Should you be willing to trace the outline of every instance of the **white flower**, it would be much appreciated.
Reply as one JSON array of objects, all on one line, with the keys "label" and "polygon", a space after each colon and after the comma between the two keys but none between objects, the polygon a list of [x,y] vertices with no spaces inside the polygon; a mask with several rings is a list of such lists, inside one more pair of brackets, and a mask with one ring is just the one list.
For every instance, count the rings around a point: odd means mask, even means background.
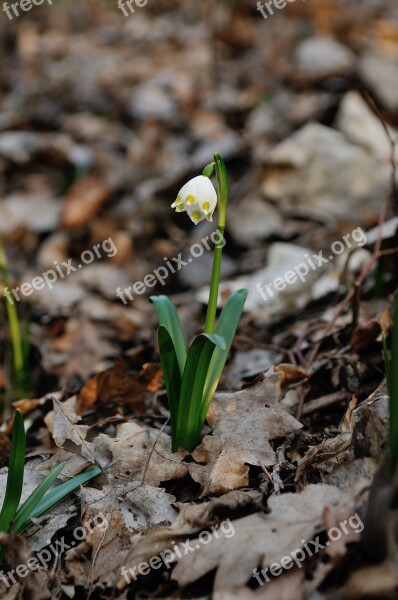
[{"label": "white flower", "polygon": [[176,200],[171,207],[176,209],[176,213],[186,211],[195,225],[205,219],[212,222],[212,216],[217,204],[217,194],[209,178],[202,175],[200,175],[192,179],[181,188]]}]

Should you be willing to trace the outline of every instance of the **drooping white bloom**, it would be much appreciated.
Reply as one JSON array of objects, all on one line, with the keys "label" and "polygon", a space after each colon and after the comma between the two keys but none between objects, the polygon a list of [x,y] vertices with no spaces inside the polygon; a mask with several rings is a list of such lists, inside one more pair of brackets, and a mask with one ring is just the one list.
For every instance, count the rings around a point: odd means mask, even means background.
[{"label": "drooping white bloom", "polygon": [[182,212],[186,211],[195,225],[205,219],[212,222],[212,217],[217,204],[217,194],[210,179],[202,174],[192,179],[181,188],[176,200],[171,207],[176,209],[176,212]]}]

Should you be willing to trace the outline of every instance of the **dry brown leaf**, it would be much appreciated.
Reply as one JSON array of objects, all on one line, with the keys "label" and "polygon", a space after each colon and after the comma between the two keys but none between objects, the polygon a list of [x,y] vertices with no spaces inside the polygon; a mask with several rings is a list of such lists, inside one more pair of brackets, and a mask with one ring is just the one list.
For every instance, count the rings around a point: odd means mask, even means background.
[{"label": "dry brown leaf", "polygon": [[[88,532],[83,542],[67,554],[67,566],[69,573],[73,578],[75,585],[89,586],[92,578],[96,585],[114,586],[121,568],[124,564],[130,547],[129,539],[133,531],[146,530],[160,524],[166,525],[174,522],[179,512],[172,506],[175,502],[175,497],[158,488],[142,485],[138,482],[131,479],[129,481],[112,479],[112,489],[106,488],[100,490],[86,486],[82,491],[83,525]],[[107,521],[94,529],[90,524],[98,522],[98,518],[103,516]],[[89,553],[96,557],[94,566],[90,561],[81,559]]]},{"label": "dry brown leaf", "polygon": [[48,428],[52,433],[55,444],[59,447],[83,457],[91,463],[95,463],[95,445],[85,440],[89,427],[84,425],[76,425],[82,418],[75,413],[76,399],[77,398],[73,397],[62,403],[53,397],[53,413],[46,414],[45,421]]},{"label": "dry brown leaf", "polygon": [[146,394],[155,392],[161,389],[160,381],[162,377],[161,365],[146,363],[139,365],[136,356],[133,361],[130,357],[124,357],[117,360],[116,365],[92,377],[85,385],[79,393],[77,401],[77,412],[80,414],[88,410],[95,408],[107,407],[111,404],[128,405],[136,412],[141,414],[146,412],[147,408],[143,401]]},{"label": "dry brown leaf", "polygon": [[109,448],[116,463],[112,470],[116,477],[127,480],[133,479],[141,482],[145,476],[144,484],[158,486],[163,481],[168,481],[174,479],[180,479],[186,476],[188,472],[188,465],[182,462],[187,453],[181,450],[175,453],[171,453],[171,439],[166,433],[159,434],[158,430],[146,428],[134,422],[128,422],[117,426],[116,439],[110,441]]},{"label": "dry brown leaf", "polygon": [[301,487],[307,484],[309,468],[320,472],[324,482],[337,484],[346,489],[358,483],[371,480],[381,456],[387,439],[388,407],[388,399],[385,393],[385,385],[381,384],[371,396],[354,409],[351,417],[349,417],[353,424],[351,429],[332,438],[324,440],[321,444],[309,448],[304,457],[299,459],[295,479],[297,485]]},{"label": "dry brown leaf", "polygon": [[288,386],[299,382],[307,378],[309,374],[308,372],[291,364],[281,363],[275,367],[275,372],[282,373],[283,377],[281,381],[281,387],[284,388]]},{"label": "dry brown leaf", "polygon": [[308,482],[308,472],[309,468],[315,468],[326,471],[332,472],[335,466],[344,462],[349,462],[350,451],[350,447],[352,439],[352,434],[348,432],[329,439],[325,440],[320,444],[312,447],[308,450],[303,458],[298,465],[295,477],[296,484],[300,487],[304,487]]},{"label": "dry brown leaf", "polygon": [[323,514],[327,505],[337,510],[344,510],[346,514],[352,514],[353,508],[350,497],[336,487],[318,484],[309,486],[300,494],[290,493],[270,497],[269,502],[270,514],[257,513],[231,522],[236,534],[226,539],[221,536],[217,539],[214,535],[209,545],[199,545],[196,550],[178,559],[172,576],[182,588],[195,581],[214,569],[217,569],[214,585],[215,590],[231,589],[246,584],[253,575],[253,569],[269,567],[274,562],[279,563],[281,559],[303,546],[301,539],[310,540],[324,529]]},{"label": "dry brown leaf", "polygon": [[201,484],[203,491],[202,496],[219,495],[248,484],[248,468],[245,463],[260,466],[274,464],[276,459],[270,441],[301,429],[302,425],[283,408],[279,403],[282,374],[270,371],[264,378],[251,387],[236,393],[216,394],[206,419],[213,430],[212,436],[206,436],[201,443],[192,454],[196,462],[189,465],[190,474],[194,480]]},{"label": "dry brown leaf", "polygon": [[396,564],[387,562],[372,566],[368,566],[353,573],[350,577],[345,588],[345,598],[348,600],[396,600],[397,596],[398,580],[398,568]]},{"label": "dry brown leaf", "polygon": [[354,395],[350,401],[343,418],[340,424],[340,431],[344,433],[347,432],[352,431],[354,424],[354,410],[357,406],[358,400]]},{"label": "dry brown leaf", "polygon": [[19,409],[23,415],[25,415],[31,412],[36,408],[42,404],[42,401],[38,399],[24,399],[12,403],[12,407],[16,410]]},{"label": "dry brown leaf", "polygon": [[9,454],[10,446],[10,440],[9,436],[5,433],[4,432],[0,432],[0,468],[4,467],[4,466],[8,465]]},{"label": "dry brown leaf", "polygon": [[84,381],[91,376],[98,364],[106,357],[118,356],[119,352],[115,344],[111,343],[105,330],[89,320],[87,316],[79,313],[72,318],[68,320],[62,334],[49,342],[47,338],[43,343],[43,364],[48,373],[59,375],[61,385],[69,383],[71,377],[79,376]]},{"label": "dry brown leaf", "polygon": [[261,587],[254,591],[246,587],[242,587],[224,590],[220,590],[215,592],[212,597],[213,600],[300,600],[304,600],[304,588],[303,584],[304,572],[297,569],[293,571],[287,571],[280,577],[272,579],[263,587]]},{"label": "dry brown leaf", "polygon": [[358,353],[367,349],[371,343],[373,343],[381,333],[381,326],[378,320],[374,319],[371,319],[365,323],[358,325],[355,329],[352,335],[351,340],[351,344],[353,352]]},{"label": "dry brown leaf", "polygon": [[63,202],[61,223],[64,228],[73,228],[85,225],[94,217],[109,197],[110,191],[108,187],[102,180],[97,177],[92,175],[88,175],[83,179],[74,184],[70,189]]}]

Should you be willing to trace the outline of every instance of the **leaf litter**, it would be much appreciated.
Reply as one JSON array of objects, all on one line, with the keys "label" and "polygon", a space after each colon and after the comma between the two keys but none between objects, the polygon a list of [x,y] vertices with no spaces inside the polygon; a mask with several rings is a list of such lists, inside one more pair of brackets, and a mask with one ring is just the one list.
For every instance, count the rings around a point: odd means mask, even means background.
[{"label": "leaf litter", "polygon": [[[111,236],[118,254],[99,259],[17,304],[30,324],[32,394],[16,402],[29,425],[24,497],[61,461],[69,460],[58,481],[63,482],[95,463],[106,470],[32,525],[23,536],[7,536],[7,572],[62,538],[69,545],[76,527],[84,526],[85,538],[53,559],[49,569],[33,570],[1,593],[3,598],[134,598],[141,594],[162,598],[263,598],[267,600],[395,598],[397,586],[395,515],[389,504],[396,484],[387,477],[388,399],[384,378],[381,333],[391,331],[390,294],[396,289],[396,188],[392,184],[391,139],[396,139],[398,127],[396,84],[398,33],[393,2],[365,3],[360,12],[345,2],[291,3],[265,20],[250,0],[196,5],[185,1],[141,7],[126,20],[114,4],[85,1],[78,6],[40,6],[10,23],[0,22],[2,90],[0,96],[0,230],[9,255],[12,288],[71,258],[76,267],[83,252]],[[172,453],[169,416],[155,340],[155,317],[147,299],[151,292],[172,294],[190,337],[198,331],[208,281],[209,259],[206,255],[125,305],[116,298],[116,288],[125,289],[180,252],[187,256],[191,245],[212,232],[213,224],[201,223],[196,230],[184,228],[167,208],[183,181],[205,165],[214,150],[222,153],[231,174],[231,214],[220,306],[233,291],[244,286],[250,289],[246,310],[197,449]],[[348,248],[305,278],[266,299],[256,289],[295,267],[306,256],[324,250],[360,226],[367,238],[361,248]],[[255,576],[318,537],[324,547],[261,585]],[[127,582],[122,574],[188,541],[198,548]],[[0,432],[0,499],[4,495],[11,430],[9,413]],[[0,333],[0,400],[13,400],[8,382],[9,363],[3,326]],[[327,535],[357,513],[365,527],[332,540]],[[100,514],[106,519],[107,529],[88,527]],[[228,520],[235,532],[227,539],[220,526]],[[201,543],[203,532],[213,532],[209,544]]]}]

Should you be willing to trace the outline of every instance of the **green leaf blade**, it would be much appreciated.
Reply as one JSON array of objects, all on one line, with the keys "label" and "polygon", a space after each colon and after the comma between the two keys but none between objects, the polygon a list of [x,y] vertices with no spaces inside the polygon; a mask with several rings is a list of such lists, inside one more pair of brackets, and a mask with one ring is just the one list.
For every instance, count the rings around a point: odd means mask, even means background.
[{"label": "green leaf blade", "polygon": [[167,296],[162,295],[160,296],[151,296],[150,301],[154,304],[158,317],[159,325],[166,328],[172,340],[178,361],[181,375],[182,376],[184,369],[187,356],[187,351],[185,338],[181,322],[176,310],[172,302]]},{"label": "green leaf blade", "polygon": [[21,412],[17,410],[14,417],[10,457],[5,496],[2,509],[0,515],[0,531],[7,533],[9,531],[10,523],[14,518],[18,508],[22,493],[24,474],[26,443],[26,439],[23,418]]},{"label": "green leaf blade", "polygon": [[195,447],[199,438],[202,426],[199,419],[203,390],[210,362],[216,348],[226,349],[226,345],[225,340],[221,336],[214,334],[200,334],[193,342],[188,352],[186,363],[182,379],[176,431],[177,435],[176,445],[184,447],[187,451],[192,451]]},{"label": "green leaf blade", "polygon": [[70,480],[63,483],[51,491],[46,493],[45,495],[30,515],[31,518],[38,518],[43,515],[66,498],[71,493],[79,487],[105,470],[98,466],[97,467],[93,467],[84,472],[77,475]]},{"label": "green leaf blade", "polygon": [[388,366],[386,375],[390,400],[390,447],[394,468],[396,468],[398,464],[398,299],[396,296],[394,304],[394,308],[392,334],[392,341],[391,358],[389,362],[388,357],[386,361]]},{"label": "green leaf blade", "polygon": [[177,449],[176,444],[176,434],[177,418],[182,378],[178,359],[173,340],[166,327],[160,326],[158,332],[158,339],[159,351],[164,379],[167,393],[170,416],[172,440],[172,450],[174,453]]},{"label": "green leaf blade", "polygon": [[66,461],[59,465],[49,474],[43,480],[21,506],[18,510],[15,516],[15,533],[17,534],[23,531],[30,523],[30,517],[40,502],[43,497],[66,465]]},{"label": "green leaf blade", "polygon": [[210,405],[222,374],[239,322],[248,293],[248,289],[241,289],[232,294],[225,304],[215,328],[215,333],[223,337],[226,344],[225,350],[219,347],[215,348],[209,367],[204,387],[201,407],[199,419],[203,425]]}]

